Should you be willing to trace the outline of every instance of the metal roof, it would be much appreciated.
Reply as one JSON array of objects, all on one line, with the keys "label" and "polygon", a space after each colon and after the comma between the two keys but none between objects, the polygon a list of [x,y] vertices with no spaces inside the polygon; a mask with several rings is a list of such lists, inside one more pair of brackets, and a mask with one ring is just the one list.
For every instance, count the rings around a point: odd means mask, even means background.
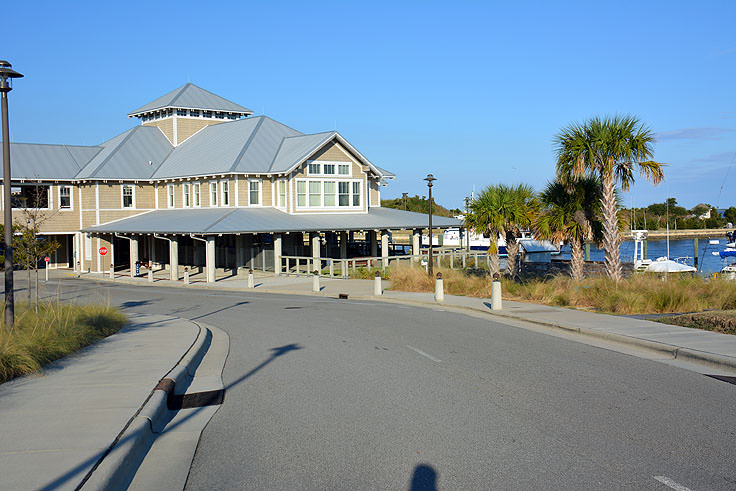
[{"label": "metal roof", "polygon": [[183,86],[176,89],[133,111],[128,116],[130,117],[164,108],[181,108],[205,110],[253,114],[253,111],[199,87],[191,83],[188,83]]},{"label": "metal roof", "polygon": [[[378,207],[370,209],[368,213],[346,213],[288,214],[273,208],[219,208],[156,210],[131,217],[91,227],[83,231],[92,233],[191,234],[277,233],[282,232],[347,231],[425,228],[428,223],[428,215],[394,209]],[[462,221],[452,218],[433,216],[433,227],[442,228],[462,226]]]},{"label": "metal roof", "polygon": [[538,253],[555,252],[559,252],[559,249],[550,242],[545,240],[525,239],[519,239],[519,243],[526,253]]},{"label": "metal roof", "polygon": [[[81,146],[17,143],[10,143],[11,170],[13,180],[28,179],[44,179],[48,180],[65,179],[70,180],[74,178],[85,164],[102,150],[102,146]],[[0,177],[2,177],[2,171],[0,167]]]}]

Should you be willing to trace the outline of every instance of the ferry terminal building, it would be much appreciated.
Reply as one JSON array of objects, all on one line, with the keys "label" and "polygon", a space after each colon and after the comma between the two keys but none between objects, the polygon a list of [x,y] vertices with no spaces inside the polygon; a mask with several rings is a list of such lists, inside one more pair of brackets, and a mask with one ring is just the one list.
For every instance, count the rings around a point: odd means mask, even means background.
[{"label": "ferry terminal building", "polygon": [[[215,282],[217,270],[231,270],[235,275],[250,268],[282,274],[285,268],[281,256],[307,256],[315,258],[346,258],[358,256],[389,256],[391,230],[413,230],[412,253],[419,253],[420,230],[427,227],[427,215],[381,207],[381,188],[395,175],[373,164],[336,131],[306,135],[266,116],[253,116],[253,111],[189,83],[131,112],[128,116],[139,120],[141,124],[96,146],[11,143],[13,220],[25,227],[28,209],[35,209],[42,218],[38,224],[41,235],[57,240],[61,246],[51,257],[50,268],[67,268],[82,272],[104,272],[113,262],[116,271],[135,273],[137,261],[167,272],[170,279],[181,280],[183,267],[204,268],[207,282]],[[462,226],[457,219],[434,217],[433,227],[439,229]],[[110,251],[104,260],[98,252],[102,246]]]}]

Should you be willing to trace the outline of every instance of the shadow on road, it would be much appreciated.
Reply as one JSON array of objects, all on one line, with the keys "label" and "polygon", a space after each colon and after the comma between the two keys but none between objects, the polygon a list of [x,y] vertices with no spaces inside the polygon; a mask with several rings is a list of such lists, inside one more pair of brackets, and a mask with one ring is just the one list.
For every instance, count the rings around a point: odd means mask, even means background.
[{"label": "shadow on road", "polygon": [[409,489],[409,491],[437,491],[437,472],[431,465],[425,464],[419,464],[415,467]]}]

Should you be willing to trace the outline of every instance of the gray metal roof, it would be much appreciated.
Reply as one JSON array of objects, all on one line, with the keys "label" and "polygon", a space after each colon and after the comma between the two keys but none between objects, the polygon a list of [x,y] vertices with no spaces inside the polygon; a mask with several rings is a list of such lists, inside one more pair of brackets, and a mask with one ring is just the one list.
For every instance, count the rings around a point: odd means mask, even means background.
[{"label": "gray metal roof", "polygon": [[188,83],[183,86],[176,89],[137,109],[129,113],[129,117],[152,111],[169,107],[218,111],[253,114],[253,111],[201,88],[191,83]]},{"label": "gray metal roof", "polygon": [[545,240],[525,239],[519,239],[520,245],[526,253],[532,253],[559,252],[559,249],[550,242]]},{"label": "gray metal roof", "polygon": [[[80,146],[16,143],[10,143],[11,170],[12,179],[41,179],[52,180],[61,179],[70,180],[74,178],[85,164],[102,150],[102,146]],[[4,174],[0,167],[0,177]]]},{"label": "gray metal roof", "polygon": [[97,154],[76,174],[75,179],[149,179],[164,161],[174,147],[158,127],[146,126],[137,126],[101,144],[102,151]]},{"label": "gray metal roof", "polygon": [[[187,234],[213,234],[336,231],[353,231],[383,229],[409,229],[426,227],[428,223],[428,215],[382,207],[370,209],[368,213],[331,213],[291,215],[272,208],[224,208],[157,210],[120,220],[87,228],[85,232],[96,233]],[[462,226],[462,221],[452,218],[433,216],[433,227],[444,228]]]}]

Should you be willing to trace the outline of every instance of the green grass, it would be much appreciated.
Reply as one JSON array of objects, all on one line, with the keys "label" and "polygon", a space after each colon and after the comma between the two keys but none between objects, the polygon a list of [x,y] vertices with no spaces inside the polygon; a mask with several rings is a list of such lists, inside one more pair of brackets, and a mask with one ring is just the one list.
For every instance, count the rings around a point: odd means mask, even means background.
[{"label": "green grass", "polygon": [[721,311],[713,311],[685,314],[669,317],[664,317],[656,320],[659,322],[687,327],[701,329],[728,334],[736,335],[736,310],[725,310]]},{"label": "green grass", "polygon": [[38,371],[45,365],[72,353],[120,330],[126,321],[126,317],[118,309],[103,305],[77,305],[54,303],[39,304],[38,313],[23,304],[16,303],[16,325],[10,332],[2,326],[0,333],[0,384],[17,377]]}]

